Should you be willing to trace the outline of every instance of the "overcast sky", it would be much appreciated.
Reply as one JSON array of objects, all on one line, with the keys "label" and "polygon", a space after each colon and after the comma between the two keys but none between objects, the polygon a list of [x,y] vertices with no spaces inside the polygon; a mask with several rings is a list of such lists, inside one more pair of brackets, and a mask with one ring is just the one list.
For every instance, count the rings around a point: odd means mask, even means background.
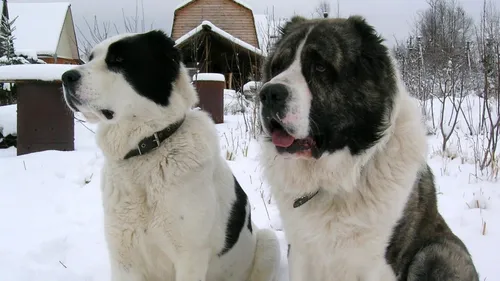
[{"label": "overcast sky", "polygon": [[[366,17],[368,21],[376,27],[389,41],[394,42],[394,36],[400,39],[407,35],[417,12],[426,8],[426,0],[338,0],[340,8],[340,15],[344,17],[353,14],[358,14]],[[85,24],[85,18],[90,21],[96,16],[101,21],[110,21],[115,22],[121,28],[123,24],[122,8],[129,17],[135,15],[136,0],[69,0],[72,4],[72,8],[75,24],[86,33],[88,29]],[[266,10],[274,8],[276,17],[289,17],[295,13],[306,16],[310,16],[320,0],[245,0],[253,9],[255,14],[265,14]],[[170,33],[174,10],[176,6],[185,0],[144,0],[144,9],[147,26],[153,25],[154,27],[163,29]],[[483,0],[459,0],[467,12],[477,20],[480,15]],[[58,0],[9,0],[10,3],[21,2],[69,2]],[[332,7],[332,12],[336,12],[337,0],[329,0]],[[500,0],[493,0],[498,7],[500,7]]]}]

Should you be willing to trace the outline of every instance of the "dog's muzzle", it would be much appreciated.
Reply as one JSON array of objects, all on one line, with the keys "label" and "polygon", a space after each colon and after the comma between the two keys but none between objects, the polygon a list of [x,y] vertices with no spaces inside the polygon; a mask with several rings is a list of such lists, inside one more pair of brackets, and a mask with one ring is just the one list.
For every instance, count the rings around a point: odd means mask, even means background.
[{"label": "dog's muzzle", "polygon": [[281,117],[285,112],[286,108],[286,104],[289,96],[289,92],[288,88],[284,85],[279,83],[273,84],[268,84],[263,87],[260,92],[259,95],[262,106],[263,114],[267,114],[267,115],[275,117],[277,116]]},{"label": "dog's muzzle", "polygon": [[76,88],[78,85],[80,81],[81,75],[77,70],[71,70],[64,72],[61,78],[64,88],[68,91],[72,93],[74,93]]},{"label": "dog's muzzle", "polygon": [[78,112],[77,105],[81,105],[81,103],[76,96],[75,92],[80,80],[81,76],[79,72],[75,70],[70,70],[65,72],[64,72],[61,78],[64,91],[63,92],[67,104],[73,111]]}]

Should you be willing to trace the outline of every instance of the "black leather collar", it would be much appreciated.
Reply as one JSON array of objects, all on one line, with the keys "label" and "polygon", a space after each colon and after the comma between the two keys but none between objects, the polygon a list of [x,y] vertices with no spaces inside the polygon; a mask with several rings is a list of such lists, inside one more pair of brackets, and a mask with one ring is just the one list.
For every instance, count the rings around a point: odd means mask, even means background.
[{"label": "black leather collar", "polygon": [[159,147],[162,142],[174,134],[180,127],[183,123],[185,118],[182,119],[168,126],[164,129],[156,132],[152,135],[143,139],[138,143],[137,148],[130,151],[125,155],[124,160],[128,159],[132,157],[142,155],[147,153]]},{"label": "black leather collar", "polygon": [[298,198],[294,201],[293,208],[297,208],[303,205],[313,198],[314,197],[319,193],[319,188],[316,192],[304,195],[304,196]]}]

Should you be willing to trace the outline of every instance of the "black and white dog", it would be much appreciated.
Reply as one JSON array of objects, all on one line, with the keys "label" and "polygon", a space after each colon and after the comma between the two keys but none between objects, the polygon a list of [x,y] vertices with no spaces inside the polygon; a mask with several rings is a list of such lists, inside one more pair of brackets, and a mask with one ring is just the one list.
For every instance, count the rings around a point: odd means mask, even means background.
[{"label": "black and white dog", "polygon": [[152,281],[156,280],[197,281],[268,281],[275,280],[280,258],[279,244],[274,232],[266,229],[257,229],[251,219],[251,209],[247,196],[236,180],[220,152],[218,135],[211,119],[205,112],[191,110],[198,99],[174,42],[161,31],[155,30],[148,33],[119,35],[101,42],[92,51],[89,62],[63,74],[62,78],[66,102],[73,111],[82,113],[89,122],[98,123],[97,142],[105,157],[101,183],[105,223],[105,233],[110,255],[112,281]]},{"label": "black and white dog", "polygon": [[426,163],[427,151],[426,134],[418,106],[405,90],[394,61],[379,35],[362,17],[354,16],[345,19],[330,19],[308,20],[296,16],[284,26],[282,36],[264,66],[264,83],[260,93],[261,107],[261,119],[265,133],[261,158],[264,172],[280,210],[287,239],[291,246],[289,254],[291,281],[392,281],[396,280],[477,281],[478,275],[467,249],[460,239],[454,235],[438,211],[433,174]]}]

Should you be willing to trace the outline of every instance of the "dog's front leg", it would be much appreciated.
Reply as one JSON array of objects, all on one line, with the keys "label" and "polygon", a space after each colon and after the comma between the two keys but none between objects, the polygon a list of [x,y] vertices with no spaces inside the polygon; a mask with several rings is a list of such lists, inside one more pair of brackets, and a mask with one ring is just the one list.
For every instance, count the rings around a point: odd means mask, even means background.
[{"label": "dog's front leg", "polygon": [[190,251],[186,253],[179,255],[176,263],[175,264],[176,277],[175,281],[206,281],[206,277],[210,260],[210,249],[198,251]]},{"label": "dog's front leg", "polygon": [[117,261],[112,260],[111,263],[111,281],[146,281],[147,279],[141,274],[136,271],[132,268],[124,265],[121,263]]}]

